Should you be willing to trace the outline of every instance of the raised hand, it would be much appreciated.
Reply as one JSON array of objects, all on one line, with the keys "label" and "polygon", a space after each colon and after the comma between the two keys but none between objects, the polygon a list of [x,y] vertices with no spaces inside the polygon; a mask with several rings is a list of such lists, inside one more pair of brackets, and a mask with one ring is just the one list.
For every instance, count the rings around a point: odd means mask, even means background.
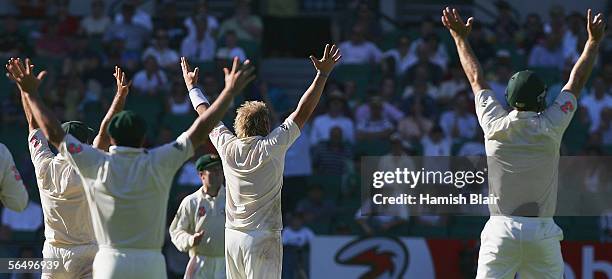
[{"label": "raised hand", "polygon": [[451,35],[455,38],[466,38],[472,30],[472,25],[474,18],[472,17],[468,18],[467,23],[464,22],[459,13],[455,8],[451,10],[448,6],[443,10],[443,14],[441,18],[443,25],[450,31]]},{"label": "raised hand", "polygon": [[255,69],[250,62],[250,60],[246,60],[241,66],[239,63],[239,59],[236,57],[234,57],[231,71],[230,69],[224,68],[225,80],[225,89],[233,92],[233,94],[237,94],[241,92],[251,81],[255,79]]},{"label": "raised hand", "polygon": [[199,76],[199,67],[196,67],[192,72],[187,60],[185,57],[181,57],[181,67],[184,80],[188,90],[191,90],[197,84]]},{"label": "raised hand", "polygon": [[587,29],[589,37],[589,40],[596,42],[600,42],[602,39],[604,34],[605,28],[605,21],[604,23],[603,15],[599,12],[593,19],[592,14],[592,10],[588,8],[587,13]]},{"label": "raised hand", "polygon": [[310,58],[314,66],[317,70],[322,72],[327,75],[329,74],[336,64],[340,59],[342,57],[340,53],[339,48],[335,45],[330,46],[329,44],[326,44],[324,52],[322,59],[317,59],[312,55],[308,58]]},{"label": "raised hand", "polygon": [[116,66],[115,67],[115,73],[112,75],[116,78],[117,94],[118,94],[122,96],[127,96],[128,92],[129,92],[129,88],[131,85],[132,81],[126,81],[126,76],[125,74],[120,67]]},{"label": "raised hand", "polygon": [[8,78],[16,82],[17,85],[21,92],[30,94],[34,94],[38,92],[39,87],[47,73],[48,72],[44,71],[40,72],[36,77],[33,72],[34,67],[31,63],[30,59],[26,57],[25,66],[19,58],[11,58],[5,66],[8,72],[6,75]]}]

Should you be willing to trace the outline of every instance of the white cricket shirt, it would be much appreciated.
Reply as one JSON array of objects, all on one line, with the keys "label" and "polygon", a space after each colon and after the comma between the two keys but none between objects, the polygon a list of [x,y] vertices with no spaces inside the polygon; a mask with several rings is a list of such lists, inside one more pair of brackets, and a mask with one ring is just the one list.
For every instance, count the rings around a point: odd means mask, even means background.
[{"label": "white cricket shirt", "polygon": [[15,165],[12,155],[6,146],[0,143],[0,201],[3,206],[15,211],[23,211],[26,207],[28,203],[28,194],[21,177]]},{"label": "white cricket shirt", "polygon": [[60,146],[60,153],[67,158],[82,178],[90,207],[94,232],[98,245],[117,248],[131,248],[161,250],[164,239],[166,225],[167,201],[173,178],[177,171],[194,153],[192,143],[184,132],[175,141],[153,149],[135,148],[116,146],[111,146],[108,154],[80,142],[70,134],[66,136]]},{"label": "white cricket shirt", "polygon": [[43,211],[45,230],[45,239],[52,245],[82,245],[96,243],[91,222],[91,215],[81,179],[75,170],[64,156],[60,154],[56,155],[52,153],[47,140],[41,130],[37,129],[31,131],[28,137],[30,155],[35,169],[41,204]]},{"label": "white cricket shirt", "polygon": [[286,151],[300,135],[300,130],[298,126],[293,120],[288,118],[278,127],[265,137],[257,136],[242,138],[238,138],[221,123],[209,134],[211,141],[216,148],[222,160],[226,184],[226,228],[242,231],[262,230],[273,231],[282,231],[281,202],[281,190],[283,183],[284,160]]},{"label": "white cricket shirt", "polygon": [[[215,198],[203,192],[202,188],[184,198],[170,226],[169,230],[172,241],[179,251],[188,252],[191,257],[198,255],[217,257],[224,257],[225,221],[225,205],[226,201],[225,194],[225,187],[222,187]],[[194,247],[194,233],[204,231],[203,237],[198,245]]]},{"label": "white cricket shirt", "polygon": [[553,104],[542,112],[516,111],[507,112],[496,98],[494,93],[490,90],[485,89],[476,94],[475,103],[477,116],[484,133],[488,166],[489,188],[490,193],[500,198],[499,203],[489,205],[490,215],[515,215],[527,206],[531,207],[535,204],[538,211],[532,216],[549,217],[554,215],[556,204],[557,195],[559,151],[563,134],[570,122],[577,106],[576,99],[573,94],[565,91],[561,92]]}]

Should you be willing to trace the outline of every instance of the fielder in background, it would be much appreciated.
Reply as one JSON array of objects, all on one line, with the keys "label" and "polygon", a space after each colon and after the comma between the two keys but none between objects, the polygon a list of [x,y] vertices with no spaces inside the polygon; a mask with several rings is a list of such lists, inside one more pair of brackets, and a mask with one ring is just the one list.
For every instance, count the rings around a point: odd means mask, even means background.
[{"label": "fielder in background", "polygon": [[464,23],[456,9],[445,8],[441,18],[444,25],[450,32],[456,44],[462,66],[474,92],[476,112],[484,133],[488,167],[489,192],[499,198],[498,204],[489,204],[490,218],[482,231],[477,273],[477,278],[514,278],[517,272],[521,278],[563,278],[564,266],[560,246],[564,234],[553,220],[557,198],[559,153],[562,137],[577,108],[577,99],[589,77],[604,33],[605,25],[601,13],[593,18],[590,8],[587,13],[587,29],[589,36],[582,53],[571,72],[569,80],[551,106],[546,106],[546,85],[531,71],[520,71],[511,77],[506,90],[506,100],[513,109],[509,112],[504,110],[487,83],[480,65],[470,46],[467,38],[472,28],[473,18]]},{"label": "fielder in background", "polygon": [[4,144],[0,143],[0,201],[2,205],[14,211],[22,212],[28,204],[28,194],[21,177],[16,167],[12,156],[9,150]]},{"label": "fielder in background", "polygon": [[[334,45],[327,44],[322,59],[310,58],[317,72],[313,82],[301,98],[295,111],[278,127],[271,131],[269,110],[263,102],[257,101],[244,102],[238,109],[234,125],[236,136],[220,121],[209,135],[211,141],[219,153],[223,164],[227,190],[225,245],[225,255],[227,275],[230,279],[242,278],[261,279],[281,278],[282,258],[281,232],[282,228],[281,195],[285,155],[288,149],[299,136],[301,130],[317,105],[319,101],[329,74],[341,57],[339,49]],[[182,65],[183,75],[194,107],[200,116],[208,113],[208,102],[202,92],[196,87],[198,67],[192,73],[187,62],[183,58]]]},{"label": "fielder in background", "polygon": [[165,145],[148,150],[143,148],[145,138],[146,126],[144,119],[133,112],[123,111],[113,116],[109,123],[107,131],[111,145],[108,153],[101,151],[81,142],[71,135],[64,132],[52,111],[43,104],[38,92],[39,80],[34,74],[28,58],[24,64],[12,58],[7,66],[9,73],[24,93],[33,115],[48,141],[57,148],[62,156],[66,157],[81,177],[90,207],[94,232],[99,248],[93,263],[93,278],[135,279],[144,278],[166,278],[165,260],[161,250],[164,240],[168,196],[174,175],[179,168],[192,156],[195,149],[205,142],[207,135],[220,120],[234,97],[254,78],[254,69],[250,65],[239,69],[236,58],[231,71],[226,70],[226,86],[220,96],[211,106],[209,111],[195,120],[192,126],[174,141]]},{"label": "fielder in background", "polygon": [[172,241],[179,251],[188,252],[190,257],[185,274],[184,279],[217,279],[226,278],[224,250],[225,210],[225,194],[223,170],[219,156],[215,154],[208,154],[199,158],[195,163],[203,186],[195,192],[184,198],[169,229]]}]

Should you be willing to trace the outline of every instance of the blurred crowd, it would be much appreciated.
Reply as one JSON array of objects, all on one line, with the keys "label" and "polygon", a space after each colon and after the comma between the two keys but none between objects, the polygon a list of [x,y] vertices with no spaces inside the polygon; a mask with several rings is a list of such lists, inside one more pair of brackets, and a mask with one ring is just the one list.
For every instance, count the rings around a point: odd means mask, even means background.
[{"label": "blurred crowd", "polygon": [[[289,278],[308,269],[304,267],[308,242],[315,234],[385,234],[477,238],[480,227],[470,230],[470,225],[482,223],[483,217],[476,220],[433,216],[411,217],[408,211],[393,217],[367,217],[360,214],[360,157],[382,155],[381,164],[397,164],[390,156],[456,156],[485,155],[483,136],[474,112],[473,94],[459,63],[453,43],[435,15],[427,15],[415,23],[397,23],[392,31],[384,31],[376,6],[359,1],[286,1],[304,9],[339,10],[338,2],[347,2],[339,17],[330,20],[330,33],[344,56],[330,79],[316,114],[287,154],[283,194],[285,259]],[[180,73],[179,58],[185,55],[193,66],[201,67],[200,86],[213,100],[223,87],[222,70],[233,56],[258,62],[263,61],[263,28],[282,31],[283,26],[264,26],[264,21],[250,1],[237,0],[227,15],[211,10],[207,1],[194,1],[188,17],[179,17],[175,1],[157,1],[157,14],[144,9],[142,1],[132,0],[110,7],[103,1],[93,0],[88,15],[77,16],[70,13],[68,0],[12,1],[19,14],[2,16],[0,28],[0,58],[31,56],[36,68],[49,70],[49,75],[41,90],[45,102],[61,120],[83,120],[93,127],[98,126],[114,94],[113,67],[119,64],[133,82],[126,108],[142,114],[148,122],[147,146],[156,146],[170,141],[187,128],[195,117]],[[507,2],[497,1],[495,21],[487,23],[476,20],[469,40],[499,101],[507,107],[504,95],[507,81],[516,70],[527,68],[536,71],[548,84],[548,104],[558,95],[587,38],[585,15],[564,10],[563,5],[551,6],[548,15],[528,14],[522,19]],[[579,101],[580,107],[565,134],[561,154],[599,156],[612,154],[612,34],[604,40],[595,70]],[[20,215],[3,209],[0,242],[40,240],[43,216],[37,198],[34,173],[26,148],[27,129],[16,88],[2,75],[0,79],[0,140],[10,148],[34,199]],[[253,99],[264,100],[270,107],[278,124],[295,106],[296,98],[286,94],[285,89],[269,82],[264,77],[255,82],[234,105]],[[189,162],[178,172],[171,196],[168,218],[172,218],[182,198],[196,189],[200,182],[193,162]],[[187,260],[168,242],[165,251],[170,272],[182,273]],[[592,222],[592,238],[611,239],[612,217],[605,216]],[[14,249],[0,249],[0,257],[38,253],[38,247],[24,245]],[[231,124],[234,116],[231,109],[224,121]],[[215,152],[211,145],[197,153]],[[592,179],[593,174],[585,174],[585,179]]]}]

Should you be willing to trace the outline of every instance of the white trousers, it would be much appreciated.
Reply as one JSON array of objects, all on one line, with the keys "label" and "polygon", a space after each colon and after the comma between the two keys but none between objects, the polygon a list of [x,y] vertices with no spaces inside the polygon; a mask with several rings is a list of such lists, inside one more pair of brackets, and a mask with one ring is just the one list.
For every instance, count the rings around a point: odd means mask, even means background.
[{"label": "white trousers", "polygon": [[226,279],[225,257],[216,257],[210,256],[196,255],[190,259],[185,272],[184,279]]},{"label": "white trousers", "polygon": [[281,279],[282,257],[281,233],[270,231],[254,231],[244,232],[225,228],[225,256],[227,279]]},{"label": "white trousers", "polygon": [[42,273],[41,278],[47,279],[92,278],[92,266],[97,250],[98,250],[97,245],[54,245],[46,241],[44,242],[42,254],[43,254],[43,258],[52,258],[61,260],[61,268],[55,271]]},{"label": "white trousers", "polygon": [[119,248],[113,248],[101,246],[95,257],[93,265],[93,279],[100,279],[163,279],[167,277],[164,255],[158,250]]},{"label": "white trousers", "polygon": [[564,264],[559,243],[563,238],[562,230],[555,224],[552,218],[540,218],[505,216],[491,216],[481,234],[481,243],[478,261],[477,279],[514,279],[517,272],[521,279],[563,279]]}]

